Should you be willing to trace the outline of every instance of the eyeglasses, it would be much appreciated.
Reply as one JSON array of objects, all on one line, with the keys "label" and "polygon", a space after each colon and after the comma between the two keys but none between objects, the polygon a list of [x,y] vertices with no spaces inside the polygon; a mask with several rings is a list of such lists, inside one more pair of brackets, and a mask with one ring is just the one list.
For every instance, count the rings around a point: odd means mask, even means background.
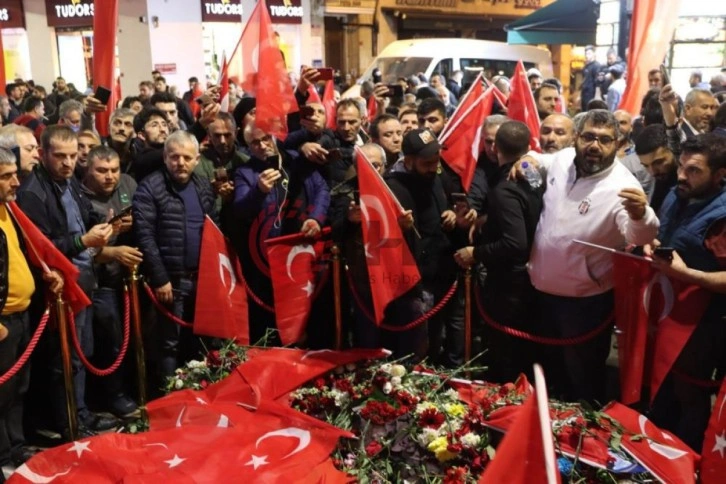
[{"label": "eyeglasses", "polygon": [[579,135],[579,138],[587,144],[591,144],[597,140],[601,146],[608,146],[612,144],[615,140],[613,137],[605,135],[601,136],[597,136],[591,133],[584,133]]}]

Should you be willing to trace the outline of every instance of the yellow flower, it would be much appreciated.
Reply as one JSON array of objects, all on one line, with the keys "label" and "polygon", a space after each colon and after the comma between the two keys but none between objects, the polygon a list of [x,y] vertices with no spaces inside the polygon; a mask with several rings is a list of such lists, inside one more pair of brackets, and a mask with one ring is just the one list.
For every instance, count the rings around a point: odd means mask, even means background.
[{"label": "yellow flower", "polygon": [[466,408],[461,404],[458,403],[454,404],[445,404],[444,409],[448,416],[453,417],[460,417],[464,416],[466,412]]},{"label": "yellow flower", "polygon": [[444,462],[455,458],[458,454],[448,451],[448,441],[445,435],[437,438],[428,444],[427,449],[433,453],[439,462]]}]

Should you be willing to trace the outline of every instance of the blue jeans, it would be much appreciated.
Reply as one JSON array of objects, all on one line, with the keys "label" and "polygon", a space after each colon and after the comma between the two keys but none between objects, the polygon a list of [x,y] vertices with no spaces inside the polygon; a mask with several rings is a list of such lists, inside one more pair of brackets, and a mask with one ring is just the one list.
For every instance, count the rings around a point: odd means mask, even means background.
[{"label": "blue jeans", "polygon": [[[30,360],[18,372],[15,376],[0,387],[0,465],[10,464],[11,452],[19,450],[24,445],[25,441],[23,430],[23,399],[28,389],[30,376]],[[25,349],[30,339],[30,332],[28,314],[25,310],[24,312],[0,316],[0,322],[8,329],[8,335],[5,340],[0,341],[0,374],[3,374],[13,366]]]}]

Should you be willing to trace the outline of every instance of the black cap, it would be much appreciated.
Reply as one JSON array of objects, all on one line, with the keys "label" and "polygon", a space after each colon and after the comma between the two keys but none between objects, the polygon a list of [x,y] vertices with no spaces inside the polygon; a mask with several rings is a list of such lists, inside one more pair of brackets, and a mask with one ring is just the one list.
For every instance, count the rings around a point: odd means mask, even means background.
[{"label": "black cap", "polygon": [[438,154],[440,150],[440,146],[436,136],[431,130],[426,128],[427,129],[415,129],[406,134],[402,142],[402,151],[405,156],[430,157]]}]

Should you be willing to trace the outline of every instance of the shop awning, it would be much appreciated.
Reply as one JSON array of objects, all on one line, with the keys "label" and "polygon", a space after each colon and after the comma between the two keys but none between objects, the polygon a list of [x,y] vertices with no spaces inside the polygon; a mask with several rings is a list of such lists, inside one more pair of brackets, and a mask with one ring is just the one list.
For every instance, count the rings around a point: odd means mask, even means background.
[{"label": "shop awning", "polygon": [[507,42],[511,44],[571,44],[582,45],[595,43],[597,22],[599,15],[599,0],[557,0],[549,5],[536,11],[531,14],[505,26],[507,33]]}]

